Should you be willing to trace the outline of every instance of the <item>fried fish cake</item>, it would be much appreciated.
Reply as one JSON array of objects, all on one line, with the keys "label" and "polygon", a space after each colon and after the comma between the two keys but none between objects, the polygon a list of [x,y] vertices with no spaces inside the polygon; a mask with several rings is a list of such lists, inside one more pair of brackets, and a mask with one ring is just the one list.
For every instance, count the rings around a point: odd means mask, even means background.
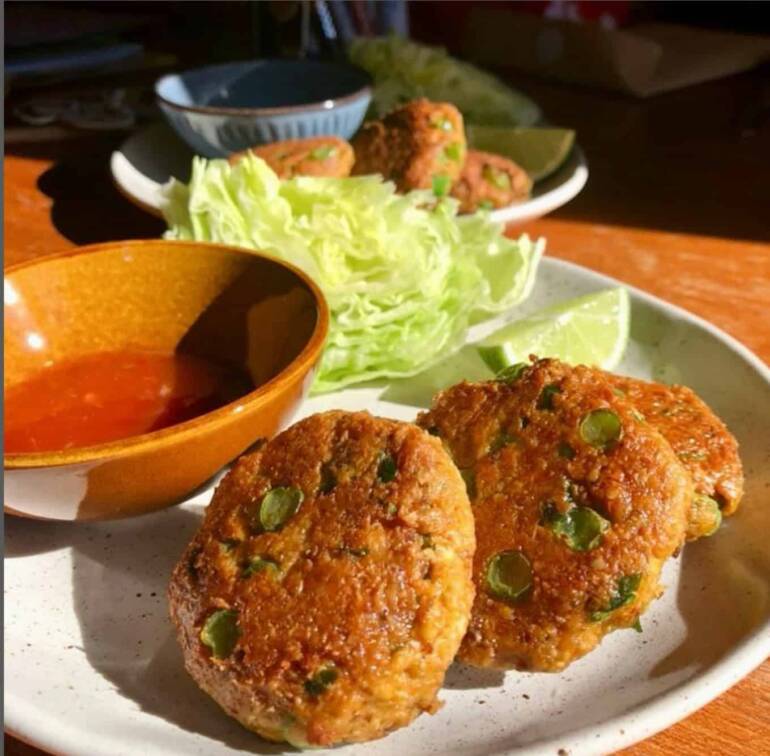
[{"label": "fried fish cake", "polygon": [[614,394],[611,383],[597,371],[545,359],[486,383],[461,383],[438,394],[430,411],[419,416],[417,423],[442,439],[467,482],[476,525],[477,550],[474,560],[476,595],[471,622],[458,656],[462,661],[480,666],[556,672],[594,648],[608,631],[633,626],[646,607],[661,591],[658,580],[662,565],[683,544],[693,482],[667,442],[648,423],[640,422],[632,404]]},{"label": "fried fish cake", "polygon": [[349,176],[355,159],[351,144],[333,135],[301,139],[287,140],[261,145],[230,155],[229,161],[232,165],[250,152],[263,159],[280,179],[289,179],[298,176],[308,176],[340,178]]},{"label": "fried fish cake", "polygon": [[474,525],[464,483],[439,441],[413,425],[375,418],[366,413],[329,412],[304,419],[237,463],[218,487],[200,529],[175,568],[169,591],[170,607],[189,673],[231,716],[264,737],[305,747],[375,739],[438,707],[436,695],[466,629],[473,599],[472,564]]},{"label": "fried fish cake", "polygon": [[493,209],[507,206],[515,202],[528,199],[531,189],[532,183],[527,173],[514,162],[504,157],[481,151],[469,150],[460,175],[452,188],[451,194],[460,201],[460,211],[466,213],[474,212],[479,209]]},{"label": "fried fish cake", "polygon": [[689,388],[676,385],[671,386],[620,376],[610,376],[609,379],[639,411],[650,424],[662,434],[693,478],[695,495],[689,521],[687,536],[690,541],[717,531],[723,515],[728,516],[735,512],[743,495],[744,480],[737,442],[725,425],[701,399]]},{"label": "fried fish cake", "polygon": [[400,193],[414,189],[431,189],[438,195],[448,194],[452,184],[459,177],[466,153],[466,142],[462,117],[459,111],[450,103],[435,103],[421,98],[397,108],[380,121],[367,122],[353,139],[353,147],[355,154],[354,175],[380,174],[387,180],[393,181]]}]

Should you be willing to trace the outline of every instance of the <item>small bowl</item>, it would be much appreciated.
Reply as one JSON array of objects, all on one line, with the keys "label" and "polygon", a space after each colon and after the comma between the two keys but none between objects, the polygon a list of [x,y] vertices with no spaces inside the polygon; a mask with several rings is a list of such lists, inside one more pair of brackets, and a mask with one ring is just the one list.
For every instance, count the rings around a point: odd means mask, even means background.
[{"label": "small bowl", "polygon": [[322,293],[308,277],[290,265],[240,249],[211,244],[147,240],[93,245],[8,268],[4,281],[4,319],[5,389],[37,373],[46,363],[97,352],[132,348],[185,353],[246,370],[256,388],[218,409],[164,429],[100,445],[50,452],[5,454],[5,512],[36,518],[60,520],[115,519],[157,510],[182,500],[260,438],[269,436],[290,418],[309,388],[328,331],[328,310]]},{"label": "small bowl", "polygon": [[371,99],[371,80],[367,73],[353,66],[329,62],[301,60],[263,60],[209,66],[163,77],[156,82],[155,89],[158,102],[170,124],[195,152],[207,157],[225,157],[233,152],[273,141],[328,135],[349,139],[361,124]]}]

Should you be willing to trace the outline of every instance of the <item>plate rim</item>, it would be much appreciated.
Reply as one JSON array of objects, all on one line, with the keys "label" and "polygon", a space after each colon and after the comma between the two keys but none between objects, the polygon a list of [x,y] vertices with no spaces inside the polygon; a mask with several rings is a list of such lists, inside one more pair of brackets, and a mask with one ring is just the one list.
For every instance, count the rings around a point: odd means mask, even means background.
[{"label": "plate rim", "polygon": [[[494,750],[494,745],[487,753],[491,756],[504,756],[511,754],[534,756],[552,756],[555,750],[562,748],[582,754],[602,754],[631,746],[674,725],[709,703],[759,667],[770,655],[770,617],[719,659],[699,672],[668,690],[617,715],[594,725],[589,725],[524,746]],[[567,272],[587,273],[599,285],[624,286],[632,297],[660,309],[707,332],[747,362],[765,383],[770,387],[770,367],[750,349],[724,330],[687,309],[593,269],[557,257],[547,256],[540,262],[548,267],[562,268]],[[20,720],[19,706],[24,707],[23,701],[6,689],[5,708],[5,726],[8,733],[22,741],[54,754],[62,753],[73,754],[86,752],[81,748],[63,750],[61,739],[57,746],[51,736],[33,734]],[[34,724],[35,716],[28,719]]]},{"label": "plate rim", "polygon": [[[556,172],[546,179],[551,181],[572,164],[575,164],[570,174],[559,184],[546,192],[522,202],[517,202],[490,212],[490,219],[497,223],[521,223],[541,217],[564,205],[576,197],[582,190],[587,182],[589,175],[588,163],[584,152],[576,142],[568,157]],[[163,184],[158,183],[136,168],[125,155],[124,149],[129,142],[138,141],[161,126],[168,127],[163,121],[157,121],[131,133],[110,155],[109,164],[111,180],[118,191],[124,198],[142,210],[159,218],[164,217],[158,203],[150,198],[157,194]],[[144,185],[144,189],[132,190],[132,185],[137,184]]]}]

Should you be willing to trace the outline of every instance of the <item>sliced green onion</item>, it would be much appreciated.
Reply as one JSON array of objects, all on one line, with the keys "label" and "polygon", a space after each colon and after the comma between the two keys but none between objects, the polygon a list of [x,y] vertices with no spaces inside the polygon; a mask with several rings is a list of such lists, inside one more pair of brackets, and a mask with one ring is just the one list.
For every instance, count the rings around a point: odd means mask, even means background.
[{"label": "sliced green onion", "polygon": [[310,156],[312,159],[321,161],[325,160],[334,154],[336,150],[334,146],[330,145],[324,145],[316,148],[311,151]]},{"label": "sliced green onion", "polygon": [[489,560],[486,570],[486,579],[488,590],[494,597],[507,602],[515,602],[524,598],[532,583],[532,572],[530,562],[522,552],[517,550],[509,550],[498,553]]},{"label": "sliced green onion", "polygon": [[622,426],[618,415],[610,409],[598,409],[590,412],[582,419],[579,429],[581,438],[587,443],[597,448],[610,449],[618,442],[622,435]]},{"label": "sliced green onion", "polygon": [[489,183],[501,190],[505,191],[511,189],[511,180],[509,175],[504,171],[497,169],[490,165],[485,165],[482,171],[482,177]]},{"label": "sliced green onion", "polygon": [[603,534],[609,527],[609,522],[589,507],[577,506],[572,507],[564,513],[560,512],[552,502],[547,502],[542,511],[541,524],[563,539],[571,550],[580,552],[589,551],[598,546],[601,542]]},{"label": "sliced green onion", "polygon": [[432,185],[433,194],[437,197],[442,197],[448,194],[451,187],[451,180],[448,176],[441,174],[433,176]]},{"label": "sliced green onion", "polygon": [[332,664],[321,669],[310,678],[304,682],[304,688],[309,695],[316,697],[324,693],[328,688],[332,684],[338,679],[338,673],[336,669]]},{"label": "sliced green onion", "polygon": [[542,391],[537,401],[536,405],[537,409],[548,410],[553,410],[554,408],[553,399],[554,395],[562,393],[561,387],[554,383],[545,386]]},{"label": "sliced green onion", "polygon": [[270,557],[257,557],[251,558],[240,575],[245,578],[259,573],[267,569],[277,572],[279,568],[278,562],[274,559]]},{"label": "sliced green onion", "polygon": [[304,493],[297,487],[276,487],[267,492],[263,497],[259,505],[258,518],[261,529],[268,532],[279,531],[298,510],[304,498]]},{"label": "sliced green onion", "polygon": [[210,648],[214,657],[221,659],[225,658],[231,654],[240,635],[240,630],[238,626],[238,613],[233,610],[222,609],[216,611],[209,616],[204,624],[200,634],[200,639],[203,644]]},{"label": "sliced green onion", "polygon": [[462,154],[462,145],[459,143],[453,143],[444,148],[444,155],[449,159],[458,162],[461,160]]},{"label": "sliced green onion", "polygon": [[590,613],[590,620],[595,622],[605,620],[613,611],[630,603],[634,600],[636,593],[641,582],[641,574],[637,573],[622,577],[618,580],[616,588],[607,605],[604,609]]},{"label": "sliced green onion", "polygon": [[496,374],[495,380],[500,382],[511,383],[517,380],[528,366],[528,363],[524,362],[520,362],[505,368]]}]

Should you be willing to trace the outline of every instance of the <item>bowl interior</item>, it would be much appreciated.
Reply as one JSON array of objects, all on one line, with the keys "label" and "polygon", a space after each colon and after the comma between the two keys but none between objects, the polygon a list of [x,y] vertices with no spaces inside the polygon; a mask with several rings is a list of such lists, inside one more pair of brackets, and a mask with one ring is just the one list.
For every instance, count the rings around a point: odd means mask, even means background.
[{"label": "bowl interior", "polygon": [[[4,325],[5,389],[31,377],[50,364],[98,352],[132,350],[189,354],[247,374],[255,387],[261,385],[282,371],[302,350],[312,336],[319,315],[313,290],[299,275],[275,261],[233,249],[180,242],[147,241],[109,244],[73,255],[56,257],[8,271],[4,280]],[[244,394],[252,389],[246,384]]]},{"label": "bowl interior", "polygon": [[244,109],[294,107],[334,100],[351,95],[369,84],[370,80],[366,73],[352,66],[330,62],[297,60],[266,60],[217,65],[165,76],[156,84],[156,93],[163,99],[177,106]]}]

